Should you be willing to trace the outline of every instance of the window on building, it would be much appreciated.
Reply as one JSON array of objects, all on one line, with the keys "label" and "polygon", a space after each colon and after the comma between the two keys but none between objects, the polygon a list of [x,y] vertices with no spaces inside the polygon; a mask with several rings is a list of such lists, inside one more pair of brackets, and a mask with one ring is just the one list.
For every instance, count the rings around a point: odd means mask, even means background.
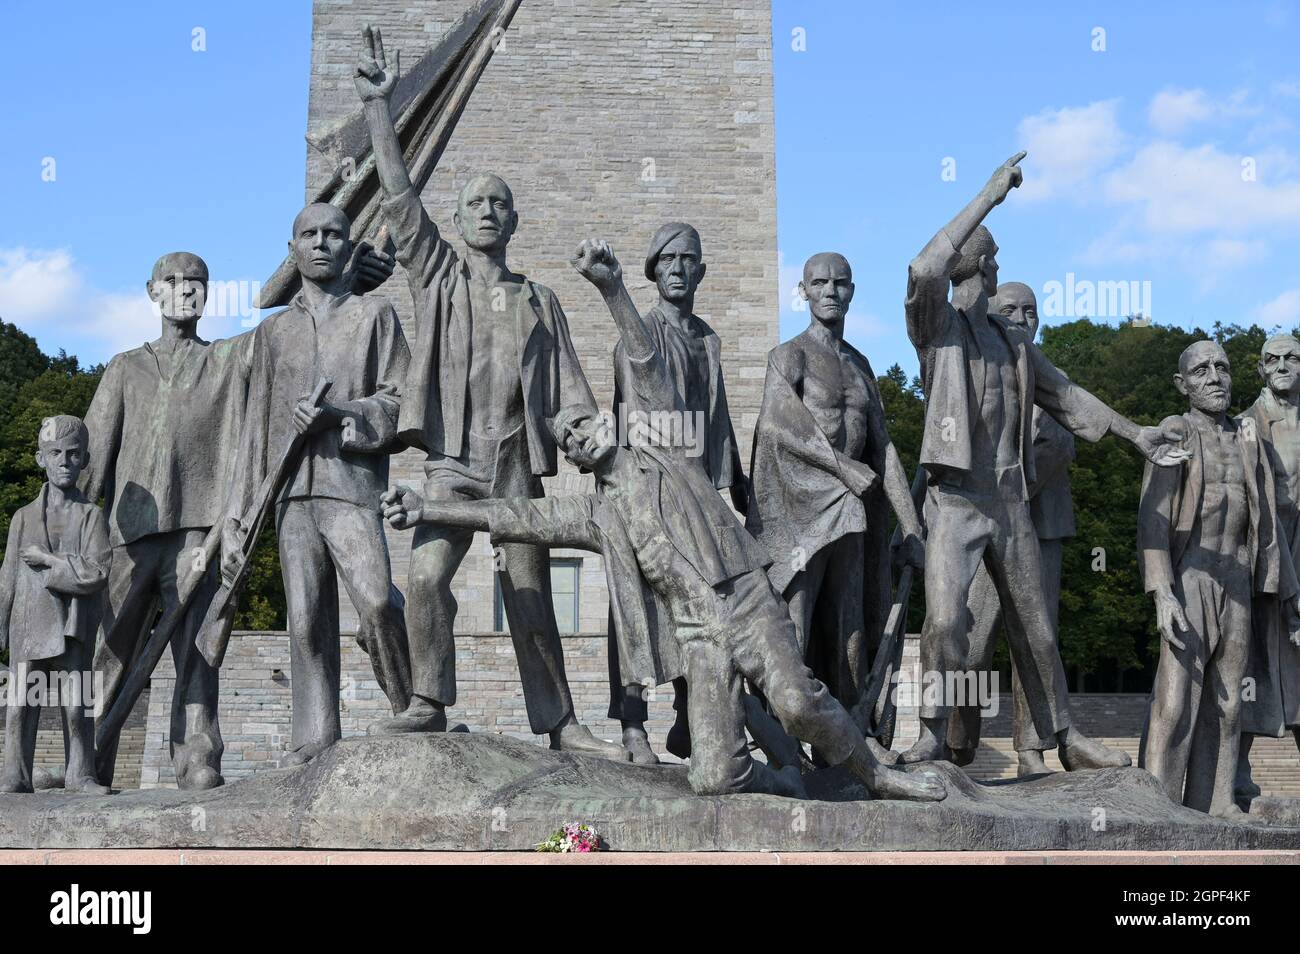
[{"label": "window on building", "polygon": [[[552,598],[558,630],[560,634],[576,634],[579,630],[579,582],[582,560],[578,558],[552,558],[550,565]],[[501,579],[501,575],[498,571],[494,574],[495,586],[494,630],[498,632],[508,632],[508,621],[505,614]]]}]

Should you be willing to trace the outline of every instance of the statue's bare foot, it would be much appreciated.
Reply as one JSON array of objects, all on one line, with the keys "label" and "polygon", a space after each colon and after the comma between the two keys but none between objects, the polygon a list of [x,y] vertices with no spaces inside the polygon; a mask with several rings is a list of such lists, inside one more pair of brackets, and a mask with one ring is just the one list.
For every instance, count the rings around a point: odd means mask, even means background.
[{"label": "statue's bare foot", "polygon": [[110,794],[111,790],[108,786],[100,784],[96,779],[90,776],[65,780],[64,790],[73,793],[104,795]]},{"label": "statue's bare foot", "polygon": [[384,736],[415,733],[442,732],[447,731],[447,716],[443,707],[417,696],[413,697],[406,710],[393,717],[371,724],[366,733],[372,736]]},{"label": "statue's bare foot", "polygon": [[[1018,751],[1018,765],[1017,776],[1022,778],[1036,775],[1051,774],[1052,770],[1047,767],[1042,751],[1031,749]],[[958,761],[959,765],[964,764]]]},{"label": "statue's bare foot", "polygon": [[279,763],[279,767],[290,767],[305,764],[326,750],[330,746],[325,743],[309,743],[297,749],[285,753],[281,758]]},{"label": "statue's bare foot", "polygon": [[1252,816],[1235,804],[1229,804],[1218,808],[1212,807],[1209,814],[1214,817],[1227,821],[1251,824],[1262,824],[1263,820],[1258,816]]},{"label": "statue's bare foot", "polygon": [[897,768],[879,766],[870,779],[865,781],[869,790],[876,798],[883,799],[930,801],[941,801],[947,796],[947,788],[937,774],[924,772],[914,774],[905,772]]},{"label": "statue's bare foot", "polygon": [[622,730],[622,742],[624,749],[630,754],[633,764],[650,765],[657,765],[660,761],[650,745],[644,726],[639,724],[628,724]]},{"label": "statue's bare foot", "polygon": [[1119,768],[1131,765],[1131,759],[1125,752],[1105,746],[1085,736],[1074,727],[1067,729],[1058,749],[1059,757],[1066,771],[1107,768]]},{"label": "statue's bare foot", "polygon": [[588,728],[574,721],[550,732],[550,748],[554,750],[595,756],[615,761],[629,761],[633,756],[620,744],[595,738]]},{"label": "statue's bare foot", "polygon": [[977,748],[962,747],[960,748],[950,748],[950,760],[956,765],[960,767],[968,766],[974,762],[977,754]]},{"label": "statue's bare foot", "polygon": [[4,779],[0,781],[0,793],[32,793],[34,790],[32,786],[16,779]]}]

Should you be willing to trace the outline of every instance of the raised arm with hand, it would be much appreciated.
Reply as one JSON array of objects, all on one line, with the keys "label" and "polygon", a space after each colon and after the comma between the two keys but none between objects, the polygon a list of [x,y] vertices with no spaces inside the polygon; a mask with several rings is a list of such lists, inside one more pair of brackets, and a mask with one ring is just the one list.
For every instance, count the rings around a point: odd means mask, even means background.
[{"label": "raised arm with hand", "polygon": [[354,75],[355,86],[361,99],[376,161],[376,168],[381,185],[386,194],[392,196],[401,194],[412,186],[402,149],[390,111],[390,99],[400,74],[400,51],[395,50],[391,69],[387,61],[380,30],[367,25],[363,31],[363,50]]},{"label": "raised arm with hand", "polygon": [[629,360],[636,362],[649,360],[658,351],[624,284],[621,266],[608,243],[602,240],[587,239],[582,242],[571,261],[572,266],[585,278],[593,284],[602,295],[618,329]]}]

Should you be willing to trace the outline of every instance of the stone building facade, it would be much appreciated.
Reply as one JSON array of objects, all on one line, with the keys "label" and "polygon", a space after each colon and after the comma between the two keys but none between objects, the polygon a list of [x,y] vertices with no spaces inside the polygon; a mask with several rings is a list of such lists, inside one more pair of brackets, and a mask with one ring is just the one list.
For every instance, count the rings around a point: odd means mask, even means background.
[{"label": "stone building facade", "polygon": [[[617,335],[600,297],[567,263],[582,238],[599,237],[610,241],[624,265],[629,290],[643,310],[655,302],[655,290],[641,272],[651,234],[664,222],[686,220],[699,228],[709,269],[695,309],[719,333],[734,427],[746,461],[761,396],[767,353],[778,341],[779,306],[770,0],[525,0],[474,93],[423,199],[437,225],[459,246],[451,221],[458,189],[477,171],[495,171],[511,185],[521,223],[509,249],[511,267],[554,289],[566,312],[579,357],[601,408],[612,405],[612,351]],[[315,128],[358,108],[352,77],[364,23],[381,27],[390,58],[397,48],[408,66],[462,14],[469,0],[315,0],[308,121]],[[460,697],[451,717],[475,731],[499,731],[529,737],[510,639],[500,633],[492,552],[485,535],[479,535],[454,583]],[[229,778],[275,761],[288,731],[288,646],[284,634],[244,634],[234,639],[221,676]],[[591,553],[556,550],[552,554],[558,616],[565,633],[566,664],[578,714],[606,738],[617,738],[617,727],[604,719],[607,694],[605,648],[607,601],[601,558]],[[357,617],[343,595],[344,733],[360,732],[385,709],[366,660],[349,635]],[[169,784],[166,701],[170,696],[170,664],[164,660],[153,682],[142,785]],[[422,482],[422,455],[409,451],[392,459],[392,482],[419,487]],[[395,583],[405,591],[411,534],[389,533]],[[410,297],[401,271],[378,293],[392,299],[404,324],[414,321]],[[551,494],[588,490],[589,480],[568,469],[546,483]],[[307,194],[329,179],[324,157],[307,147]],[[671,688],[665,687],[653,704],[652,730],[662,734],[670,720]]]}]

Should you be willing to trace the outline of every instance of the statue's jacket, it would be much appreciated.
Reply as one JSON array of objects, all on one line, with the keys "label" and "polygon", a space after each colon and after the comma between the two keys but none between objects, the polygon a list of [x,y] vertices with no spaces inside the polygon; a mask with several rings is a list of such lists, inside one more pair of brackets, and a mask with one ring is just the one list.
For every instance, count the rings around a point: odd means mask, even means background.
[{"label": "statue's jacket", "polygon": [[[1176,581],[1181,559],[1199,524],[1204,491],[1203,458],[1200,429],[1187,415],[1173,415],[1162,421],[1161,429],[1177,431],[1184,436],[1180,446],[1190,452],[1189,460],[1169,467],[1146,463],[1139,508],[1138,537],[1139,562],[1146,593],[1164,586],[1177,593]],[[1238,432],[1245,470],[1249,511],[1248,551],[1254,591],[1286,599],[1298,591],[1293,563],[1278,544],[1280,538],[1273,473],[1264,447],[1253,427],[1243,428],[1238,420],[1229,419],[1226,426]]]},{"label": "statue's jacket", "polygon": [[169,361],[163,362],[152,343],[118,354],[108,364],[84,420],[90,436],[89,459],[81,480],[82,491],[93,501],[103,497],[113,546],[128,545],[151,535],[183,529],[208,529],[220,523],[238,452],[254,338],[252,332],[212,343],[197,339],[174,351]]},{"label": "statue's jacket", "polygon": [[[1284,735],[1287,729],[1300,726],[1300,649],[1291,643],[1280,601],[1275,594],[1257,594],[1254,601],[1250,672],[1256,689],[1255,698],[1242,707],[1242,732],[1278,737]],[[1272,423],[1283,415],[1283,408],[1265,387],[1256,401],[1238,417],[1241,422],[1251,421],[1271,461],[1276,453],[1272,435]],[[1300,514],[1285,514],[1279,504],[1278,516],[1280,559],[1295,564],[1300,558]],[[1274,462],[1272,470],[1276,486],[1276,474],[1283,470]]]},{"label": "statue's jacket", "polygon": [[[11,665],[55,658],[66,652],[69,639],[83,644],[88,657],[93,648],[102,613],[102,590],[106,586],[112,558],[106,519],[101,509],[88,501],[68,501],[67,506],[75,516],[57,551],[52,547],[44,517],[49,485],[45,485],[36,499],[16,512],[10,525],[4,559],[0,572],[0,624],[7,632]],[[21,549],[35,544],[56,556],[54,566],[38,569],[30,567],[19,557]]]},{"label": "statue's jacket", "polygon": [[[711,327],[697,316],[691,315],[689,323],[693,334],[702,342],[707,359],[708,403],[707,408],[683,408],[689,414],[704,412],[704,422],[703,465],[715,487],[720,490],[743,484],[745,477],[730,415],[721,361],[721,341]],[[659,354],[663,357],[677,394],[687,394],[686,380],[691,371],[690,356],[678,332],[669,328],[657,305],[643,316],[643,323]],[[671,409],[649,406],[639,398],[636,388],[629,385],[634,375],[621,339],[613,351],[614,381],[614,408],[617,415],[622,408],[630,418],[633,413],[646,414]]]},{"label": "statue's jacket", "polygon": [[[415,326],[411,333],[411,353],[397,428],[402,441],[433,456],[460,458],[468,451],[465,441],[472,316],[466,266],[449,243],[439,235],[413,188],[382,201],[382,208],[396,245],[396,257],[406,271],[414,302]],[[574,348],[565,315],[552,289],[527,280],[526,307],[521,307],[516,314],[520,359],[519,373],[525,409],[524,425],[532,473],[549,477],[557,472],[558,452],[546,421],[564,407],[580,404],[597,409]]]},{"label": "statue's jacket", "polygon": [[[972,432],[979,418],[985,384],[985,364],[970,317],[947,301],[951,272],[960,256],[945,233],[939,233],[910,265],[905,312],[909,337],[918,353],[927,408],[919,463],[934,477],[959,479],[972,471]],[[1104,403],[1077,385],[1051,363],[1030,338],[1027,329],[1012,324],[997,314],[988,314],[988,321],[1006,341],[1014,361],[1020,410],[1020,457],[1025,501],[1035,480],[1032,412],[1035,405],[1041,406],[1074,435],[1094,443],[1107,433],[1115,414]]]},{"label": "statue's jacket", "polygon": [[[756,425],[751,462],[751,496],[745,526],[764,545],[773,562],[768,574],[776,591],[784,593],[806,563],[827,546],[846,535],[875,529],[865,550],[867,588],[884,581],[884,606],[888,605],[888,505],[881,483],[861,497],[850,488],[848,478],[841,474],[835,450],[782,369],[795,344],[787,341],[769,353],[762,403]],[[885,429],[883,403],[868,359],[846,342],[842,344],[867,381],[870,436],[862,462],[883,477],[889,437]],[[867,598],[868,614],[877,607],[882,600]]]},{"label": "statue's jacket", "polygon": [[[577,548],[602,553],[612,613],[619,622],[616,635],[623,685],[658,685],[684,674],[672,626],[672,609],[644,579],[628,522],[641,519],[658,520],[675,551],[713,588],[754,570],[765,570],[770,562],[765,549],[752,538],[717,492],[699,459],[686,456],[683,448],[651,446],[631,447],[621,451],[632,455],[648,488],[644,494],[586,494],[531,500],[517,498],[495,502],[489,528],[493,541],[512,541]],[[681,402],[660,353],[654,352],[645,360],[629,359],[630,383],[647,406],[680,410]]]},{"label": "statue's jacket", "polygon": [[293,407],[323,379],[331,384],[326,400],[344,415],[344,424],[311,435],[278,499],[332,498],[376,511],[382,494],[388,487],[389,455],[402,447],[396,436],[401,390],[410,356],[398,317],[390,302],[375,296],[350,296],[331,317],[318,323],[300,292],[289,307],[265,319],[255,331],[246,416],[226,514],[238,518],[244,514],[272,465],[297,434],[292,421]]}]

